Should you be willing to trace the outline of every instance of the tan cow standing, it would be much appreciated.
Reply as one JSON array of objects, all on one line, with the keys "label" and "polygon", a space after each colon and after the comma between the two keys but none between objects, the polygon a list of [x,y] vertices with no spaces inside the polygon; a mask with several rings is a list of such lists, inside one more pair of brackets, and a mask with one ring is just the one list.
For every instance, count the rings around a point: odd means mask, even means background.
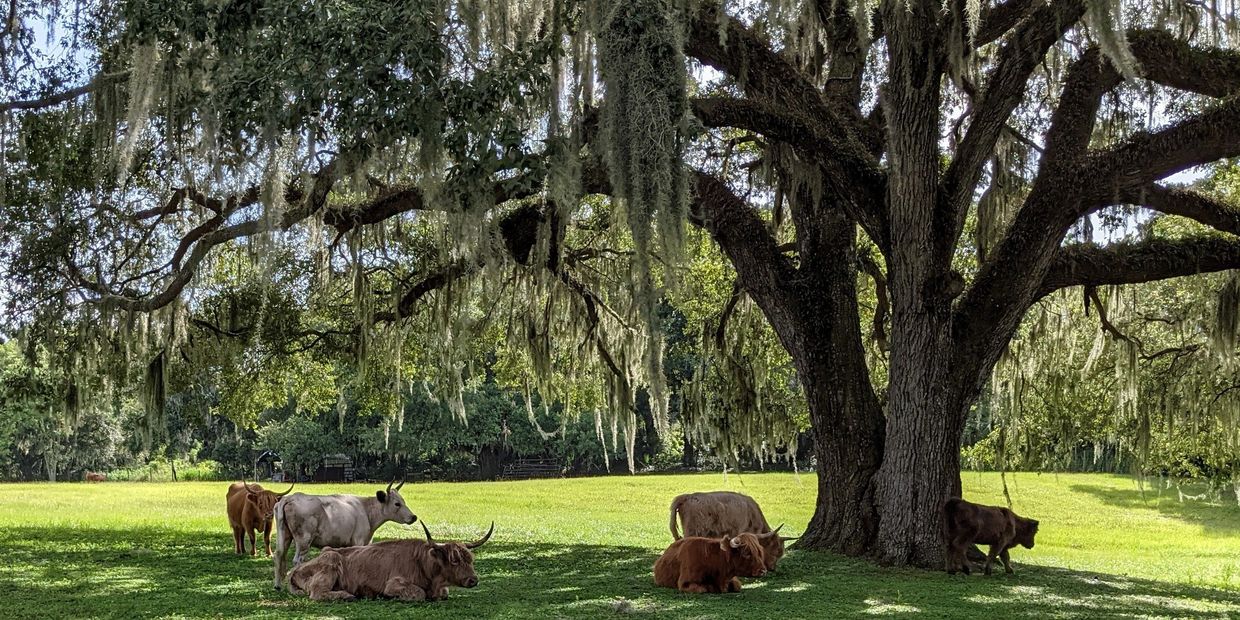
[{"label": "tan cow standing", "polygon": [[271,557],[271,536],[275,504],[283,497],[292,491],[293,486],[281,494],[264,489],[259,485],[243,481],[230,484],[226,497],[226,505],[229,522],[233,532],[235,549],[236,554],[245,554],[244,539],[248,533],[251,555],[256,555],[256,530],[262,530],[266,555]]},{"label": "tan cow standing", "polygon": [[796,537],[781,537],[777,535],[783,524],[772,530],[755,500],[748,496],[734,492],[719,491],[683,494],[676,497],[671,503],[669,528],[675,540],[682,539],[677,527],[678,513],[683,526],[685,536],[695,536],[711,538],[733,537],[743,533],[751,533],[756,535],[763,549],[767,569],[772,571],[785,553],[785,542]]},{"label": "tan cow standing", "polygon": [[102,473],[88,471],[85,475],[85,482],[103,482],[107,480],[106,474]]},{"label": "tan cow standing", "polygon": [[426,526],[422,523],[427,541],[407,539],[385,541],[364,546],[355,546],[338,549],[324,547],[320,555],[294,568],[289,575],[288,590],[294,594],[306,594],[313,600],[351,600],[357,598],[389,598],[407,601],[441,600],[447,597],[449,586],[472,588],[478,584],[478,578],[474,570],[472,550],[486,543],[494,532],[494,522],[484,538],[470,543],[449,542],[436,544]]}]

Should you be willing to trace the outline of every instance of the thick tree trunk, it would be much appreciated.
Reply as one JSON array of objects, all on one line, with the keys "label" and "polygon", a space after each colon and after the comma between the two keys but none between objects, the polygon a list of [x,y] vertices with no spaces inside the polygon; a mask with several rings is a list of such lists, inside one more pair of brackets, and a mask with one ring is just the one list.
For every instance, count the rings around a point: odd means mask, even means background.
[{"label": "thick tree trunk", "polygon": [[[798,220],[799,243],[801,248],[804,294],[800,296],[795,317],[773,317],[772,323],[793,358],[807,398],[814,437],[814,450],[817,463],[818,491],[815,513],[797,545],[851,555],[866,555],[875,536],[878,524],[873,492],[873,478],[882,460],[884,424],[883,414],[871,384],[861,336],[856,290],[857,264],[855,245],[856,227],[834,208],[820,209],[814,221]],[[813,206],[811,195],[800,195],[802,206]],[[812,214],[813,208],[802,208],[798,216]]]},{"label": "thick tree trunk", "polygon": [[943,566],[944,543],[941,537],[939,509],[944,498],[960,495],[960,444],[966,408],[950,397],[945,387],[947,370],[937,364],[942,357],[929,352],[903,361],[903,366],[913,366],[897,373],[897,365],[893,359],[891,393],[883,462],[876,480],[875,498],[880,517],[879,531],[873,554],[880,563],[892,565],[913,565],[931,568]]},{"label": "thick tree trunk", "polygon": [[814,434],[814,450],[817,463],[818,492],[815,511],[798,545],[807,548],[833,551],[853,556],[868,555],[880,524],[874,498],[874,477],[879,469],[883,452],[883,418],[876,400],[863,398],[855,398],[856,392],[839,389],[839,385],[821,377],[830,369],[823,365],[817,368],[819,377],[805,384]]},{"label": "thick tree trunk", "polygon": [[942,566],[943,549],[937,509],[946,497],[959,493],[959,445],[963,420],[960,401],[950,395],[963,393],[949,383],[953,371],[952,302],[962,286],[962,280],[951,271],[955,218],[939,191],[942,33],[934,27],[936,7],[934,3],[912,2],[902,7],[888,6],[885,15],[893,35],[889,52],[892,87],[884,104],[888,119],[888,158],[890,163],[887,203],[891,221],[891,248],[888,258],[892,321],[887,419],[883,462],[875,481],[875,498],[881,522],[872,553],[880,563],[894,565]]}]

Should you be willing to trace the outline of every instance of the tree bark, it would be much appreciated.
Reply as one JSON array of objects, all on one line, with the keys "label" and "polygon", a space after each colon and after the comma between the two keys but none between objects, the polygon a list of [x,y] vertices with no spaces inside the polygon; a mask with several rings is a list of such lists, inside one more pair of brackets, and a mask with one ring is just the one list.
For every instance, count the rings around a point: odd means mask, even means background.
[{"label": "tree bark", "polygon": [[882,465],[875,479],[875,501],[880,520],[872,555],[882,564],[897,565],[942,566],[943,548],[938,525],[938,507],[944,498],[960,491],[958,446],[963,420],[954,401],[946,398],[952,357],[952,301],[964,282],[951,271],[955,218],[948,197],[939,190],[942,56],[942,32],[935,27],[935,3],[913,2],[903,6],[890,5],[883,14],[890,31],[888,53],[892,73],[884,101],[888,130],[889,180],[886,199],[892,225],[888,280],[892,309],[892,325],[887,416]]},{"label": "tree bark", "polygon": [[804,361],[816,367],[807,370],[815,376],[804,381],[814,437],[814,451],[817,463],[818,494],[814,513],[798,543],[800,547],[832,551],[853,556],[868,555],[876,535],[880,521],[874,498],[874,478],[882,461],[884,436],[882,413],[871,389],[863,391],[840,389],[831,365],[811,360]]},{"label": "tree bark", "polygon": [[814,201],[811,193],[801,193],[793,215],[798,221],[798,245],[802,263],[801,294],[789,297],[796,300],[796,312],[782,315],[767,313],[773,327],[790,352],[806,395],[814,437],[814,451],[817,463],[818,495],[815,512],[797,545],[856,556],[868,553],[879,523],[874,500],[873,478],[882,462],[884,423],[881,407],[871,385],[861,333],[856,287],[858,268],[855,239],[856,226],[836,208]]}]

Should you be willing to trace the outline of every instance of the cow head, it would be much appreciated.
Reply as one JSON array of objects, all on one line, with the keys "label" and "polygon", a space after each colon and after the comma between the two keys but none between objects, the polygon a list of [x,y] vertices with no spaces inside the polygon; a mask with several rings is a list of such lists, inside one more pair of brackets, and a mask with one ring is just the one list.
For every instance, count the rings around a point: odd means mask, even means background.
[{"label": "cow head", "polygon": [[1037,520],[1022,518],[1018,517],[1016,520],[1016,542],[1027,549],[1033,549],[1035,542],[1035,537],[1037,533],[1039,524]]},{"label": "cow head", "polygon": [[724,537],[720,539],[720,546],[729,556],[732,568],[738,576],[757,577],[764,575],[767,571],[763,549],[758,537],[751,533],[742,533],[734,537]]},{"label": "cow head", "polygon": [[783,523],[771,532],[756,535],[763,550],[765,565],[768,571],[773,571],[779,561],[785,553],[785,542],[789,540],[795,540],[797,537],[784,537],[779,535],[779,531],[783,528]]},{"label": "cow head", "polygon": [[494,521],[486,534],[479,540],[468,543],[453,542],[439,543],[435,542],[424,522],[421,523],[426,535],[427,544],[431,546],[433,555],[441,564],[443,577],[448,584],[461,587],[472,588],[478,584],[478,578],[474,569],[472,550],[485,544],[493,534],[494,528]]},{"label": "cow head", "polygon": [[243,480],[247,494],[247,501],[252,502],[256,507],[263,520],[266,521],[273,518],[275,504],[283,497],[292,491],[295,482],[284,493],[276,493],[251,484]]},{"label": "cow head", "polygon": [[378,491],[375,496],[381,507],[381,516],[386,520],[404,524],[412,524],[417,521],[417,517],[411,511],[399,492],[405,483],[404,480],[393,488],[394,480],[388,484],[386,491]]}]

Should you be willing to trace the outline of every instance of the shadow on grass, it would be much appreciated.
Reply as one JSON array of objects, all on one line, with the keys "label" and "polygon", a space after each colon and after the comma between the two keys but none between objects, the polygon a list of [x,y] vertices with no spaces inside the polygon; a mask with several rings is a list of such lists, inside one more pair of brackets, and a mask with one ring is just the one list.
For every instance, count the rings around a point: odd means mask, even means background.
[{"label": "shadow on grass", "polygon": [[1208,534],[1221,535],[1232,535],[1240,531],[1240,511],[1235,504],[1229,501],[1209,502],[1201,500],[1188,500],[1181,502],[1174,489],[1160,489],[1152,485],[1143,491],[1137,488],[1119,489],[1097,485],[1081,484],[1071,484],[1070,491],[1088,494],[1111,506],[1126,509],[1145,509],[1156,510],[1161,514],[1199,526]]},{"label": "shadow on grass", "polygon": [[301,617],[556,618],[560,617],[659,616],[681,618],[807,618],[896,615],[959,618],[1024,618],[1132,616],[1156,617],[1221,617],[1240,614],[1240,595],[1227,591],[1017,564],[1018,576],[950,576],[935,572],[883,569],[856,560],[808,552],[790,552],[774,575],[746,582],[744,593],[719,596],[686,595],[653,586],[650,570],[657,553],[649,548],[537,543],[523,544],[497,539],[478,551],[477,567],[482,583],[473,590],[455,589],[447,601],[429,604],[407,604],[387,601],[323,604],[271,590],[271,560],[234,556],[228,533],[22,527],[0,531],[0,578],[6,618]]}]

